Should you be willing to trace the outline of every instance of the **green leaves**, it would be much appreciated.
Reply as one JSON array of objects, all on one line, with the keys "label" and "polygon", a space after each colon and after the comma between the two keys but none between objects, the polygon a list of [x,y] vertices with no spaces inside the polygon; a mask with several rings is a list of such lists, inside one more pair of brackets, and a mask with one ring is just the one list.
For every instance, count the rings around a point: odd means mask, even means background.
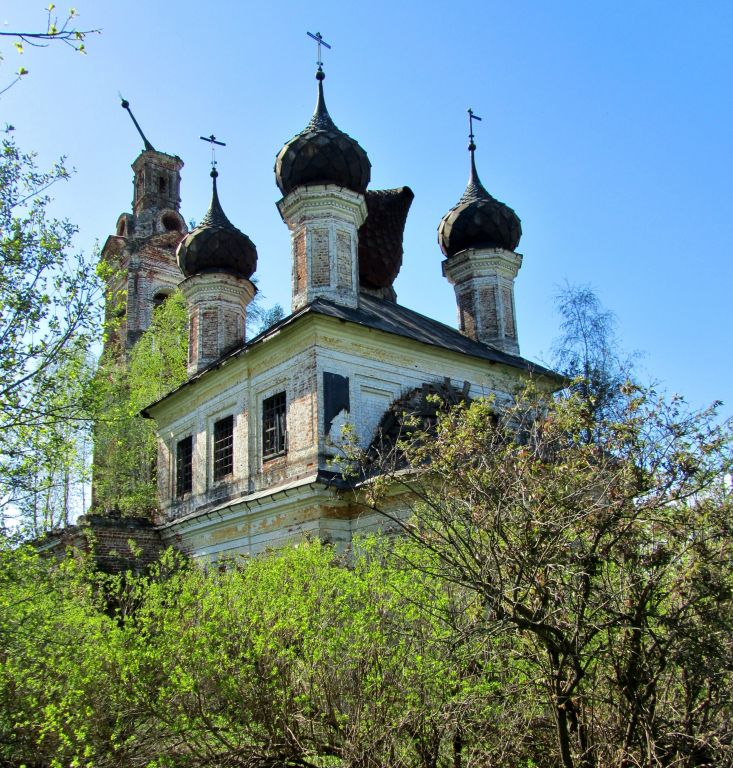
[{"label": "green leaves", "polygon": [[[537,684],[533,693],[539,721],[526,725],[539,743],[542,717],[555,723],[556,737],[545,745],[558,765],[655,764],[662,753],[681,764],[692,764],[699,752],[713,765],[731,760],[733,697],[716,693],[733,685],[729,660],[733,654],[733,592],[729,565],[733,557],[731,526],[720,523],[731,511],[731,497],[725,481],[730,476],[733,441],[732,424],[719,422],[715,408],[691,412],[679,397],[666,401],[653,391],[626,384],[614,394],[613,408],[589,409],[586,391],[555,398],[530,387],[502,409],[484,399],[439,415],[436,426],[414,432],[401,445],[407,465],[396,475],[388,465],[380,486],[370,483],[368,502],[400,525],[408,536],[433,557],[428,572],[444,582],[461,585],[484,606],[476,624],[488,635],[507,637],[507,653],[519,655]],[[402,487],[403,506],[393,501]],[[517,765],[528,757],[520,751],[515,756]]]},{"label": "green leaves", "polygon": [[[466,744],[473,744],[469,712],[485,727],[485,716],[495,716],[490,644],[480,637],[455,645],[453,632],[465,627],[462,618],[476,613],[458,592],[400,564],[405,556],[427,566],[428,558],[404,541],[393,547],[387,541],[363,540],[349,562],[337,557],[331,547],[307,543],[256,559],[229,563],[226,571],[202,569],[168,553],[150,576],[101,577],[90,572],[83,561],[67,560],[57,565],[23,549],[0,552],[0,641],[7,654],[0,653],[0,752],[5,764],[205,766],[210,764],[376,766],[395,760],[404,767],[450,762],[455,723],[464,722]],[[96,601],[100,593],[108,596],[108,609]],[[454,615],[453,627],[440,617]]]},{"label": "green leaves", "polygon": [[70,176],[61,159],[49,172],[39,172],[33,155],[22,153],[12,141],[5,139],[0,157],[0,498],[30,520],[28,532],[35,534],[63,520],[68,510],[58,516],[50,512],[50,495],[61,478],[55,470],[49,475],[43,464],[54,462],[58,452],[44,453],[45,447],[58,446],[58,434],[69,433],[86,417],[83,389],[86,376],[86,350],[96,337],[100,320],[101,288],[90,261],[72,252],[75,227],[66,220],[57,220],[47,215],[49,188]]},{"label": "green leaves", "polygon": [[[142,409],[186,380],[187,338],[187,316],[184,298],[176,291],[160,306],[154,310],[151,325],[134,347],[128,361],[123,361],[111,354],[101,361],[90,392],[92,403],[90,413],[95,423],[95,479],[96,501],[101,509],[118,511],[126,515],[138,516],[151,513],[157,504],[155,477],[152,467],[155,457],[155,435],[153,423],[139,415]],[[103,265],[100,272],[109,279],[109,265]]]}]

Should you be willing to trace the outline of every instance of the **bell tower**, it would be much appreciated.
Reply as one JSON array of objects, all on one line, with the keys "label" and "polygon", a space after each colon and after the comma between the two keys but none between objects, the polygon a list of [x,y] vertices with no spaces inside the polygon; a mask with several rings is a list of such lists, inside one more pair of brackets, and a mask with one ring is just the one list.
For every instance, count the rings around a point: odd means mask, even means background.
[{"label": "bell tower", "polygon": [[130,109],[129,102],[123,99],[122,106],[129,114],[143,142],[144,149],[132,164],[134,192],[131,213],[122,213],[118,219],[115,234],[108,237],[102,251],[102,258],[108,269],[107,284],[107,319],[110,330],[105,352],[112,346],[117,354],[126,355],[150,324],[154,307],[174,291],[183,278],[175,257],[176,248],[188,230],[180,212],[180,172],[184,162],[179,157],[157,151],[145,136]]}]

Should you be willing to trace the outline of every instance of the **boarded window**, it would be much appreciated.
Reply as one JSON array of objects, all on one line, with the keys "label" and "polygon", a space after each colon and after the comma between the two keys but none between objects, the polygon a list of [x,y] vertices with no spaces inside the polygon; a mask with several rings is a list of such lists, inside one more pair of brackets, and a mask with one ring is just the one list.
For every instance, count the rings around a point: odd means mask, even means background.
[{"label": "boarded window", "polygon": [[262,448],[263,458],[268,458],[285,453],[287,449],[286,438],[287,434],[286,415],[286,400],[285,393],[281,392],[268,398],[263,401],[262,424]]},{"label": "boarded window", "polygon": [[176,497],[181,498],[187,493],[192,492],[193,464],[193,440],[191,435],[177,442],[176,459]]},{"label": "boarded window", "polygon": [[220,480],[233,473],[233,416],[229,416],[214,423],[213,448],[213,472],[215,481]]}]

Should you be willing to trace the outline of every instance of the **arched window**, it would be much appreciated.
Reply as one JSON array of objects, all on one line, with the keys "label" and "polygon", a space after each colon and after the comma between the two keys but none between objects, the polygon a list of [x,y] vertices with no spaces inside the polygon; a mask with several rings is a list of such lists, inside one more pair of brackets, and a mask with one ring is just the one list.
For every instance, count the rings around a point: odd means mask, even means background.
[{"label": "arched window", "polygon": [[168,214],[164,214],[161,220],[163,227],[166,231],[172,232],[175,231],[179,232],[182,230],[182,226],[181,222],[178,217],[170,213],[166,213]]}]

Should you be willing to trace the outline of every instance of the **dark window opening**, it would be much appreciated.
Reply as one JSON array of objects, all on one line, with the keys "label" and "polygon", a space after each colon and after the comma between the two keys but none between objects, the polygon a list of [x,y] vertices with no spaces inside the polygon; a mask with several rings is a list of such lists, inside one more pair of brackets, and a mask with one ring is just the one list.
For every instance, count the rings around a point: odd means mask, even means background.
[{"label": "dark window opening", "polygon": [[229,416],[214,423],[214,434],[213,457],[214,465],[213,469],[215,482],[233,473],[233,416]]},{"label": "dark window opening", "polygon": [[166,189],[166,181],[165,177],[161,176],[159,178],[158,184],[158,188],[160,193],[164,193]]},{"label": "dark window opening", "polygon": [[283,454],[287,451],[286,404],[285,392],[281,392],[263,400],[262,428],[263,459]]},{"label": "dark window opening", "polygon": [[181,498],[187,493],[192,492],[193,466],[193,439],[191,435],[177,442],[176,461],[176,497]]},{"label": "dark window opening", "polygon": [[167,214],[162,217],[162,223],[165,230],[170,232],[173,231],[181,231],[181,223],[177,217],[171,214]]},{"label": "dark window opening", "polygon": [[324,371],[323,376],[324,422],[324,430],[325,434],[329,434],[334,420],[338,414],[344,411],[349,412],[350,408],[349,387],[349,378],[336,374]]},{"label": "dark window opening", "polygon": [[154,295],[153,300],[153,307],[156,308],[162,305],[166,300],[170,295],[164,292],[159,292]]}]

